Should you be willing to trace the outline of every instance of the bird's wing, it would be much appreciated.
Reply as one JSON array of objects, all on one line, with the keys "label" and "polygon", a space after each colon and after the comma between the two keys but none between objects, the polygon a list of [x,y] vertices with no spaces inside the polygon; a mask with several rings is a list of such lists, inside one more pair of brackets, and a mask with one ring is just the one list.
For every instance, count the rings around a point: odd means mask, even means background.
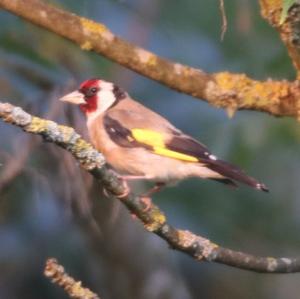
[{"label": "bird's wing", "polygon": [[159,115],[155,114],[156,117],[147,118],[141,113],[137,113],[133,111],[129,111],[116,109],[108,112],[104,118],[104,125],[105,129],[112,140],[119,145],[125,147],[142,147],[158,155],[185,161],[190,162],[205,162],[215,158],[204,145],[179,131],[166,120]]},{"label": "bird's wing", "polygon": [[235,181],[241,182],[260,190],[268,191],[265,185],[259,182],[255,179],[247,175],[239,168],[212,155],[206,146],[180,131],[173,126],[165,119],[159,115],[151,111],[146,110],[139,113],[129,110],[112,109],[104,116],[104,126],[106,131],[112,140],[120,146],[129,148],[136,147],[144,148],[158,155],[188,162],[199,163],[220,174],[224,177],[223,182],[228,184],[235,185]]}]

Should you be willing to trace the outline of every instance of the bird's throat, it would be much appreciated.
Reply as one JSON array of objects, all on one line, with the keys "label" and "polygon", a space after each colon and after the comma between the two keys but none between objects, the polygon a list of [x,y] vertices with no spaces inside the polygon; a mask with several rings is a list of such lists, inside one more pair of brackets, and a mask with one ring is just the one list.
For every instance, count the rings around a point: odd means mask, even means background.
[{"label": "bird's throat", "polygon": [[96,97],[89,98],[86,103],[87,104],[81,104],[80,107],[81,111],[82,111],[86,114],[92,113],[96,111],[98,107],[97,106],[97,97],[95,96]]}]

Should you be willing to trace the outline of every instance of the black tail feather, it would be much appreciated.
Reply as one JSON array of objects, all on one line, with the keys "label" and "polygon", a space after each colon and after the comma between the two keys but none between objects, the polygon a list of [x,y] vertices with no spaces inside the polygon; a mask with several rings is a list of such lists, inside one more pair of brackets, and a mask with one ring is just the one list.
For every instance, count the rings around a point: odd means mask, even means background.
[{"label": "black tail feather", "polygon": [[212,178],[211,180],[219,182],[227,185],[234,188],[237,188],[238,186],[233,180],[226,178]]},{"label": "black tail feather", "polygon": [[257,181],[256,179],[245,174],[242,170],[235,166],[227,162],[220,160],[210,160],[207,166],[212,170],[220,174],[225,177],[222,182],[228,184],[232,185],[236,185],[235,181],[243,183],[256,189],[261,190],[265,192],[269,191],[267,187],[263,184]]}]

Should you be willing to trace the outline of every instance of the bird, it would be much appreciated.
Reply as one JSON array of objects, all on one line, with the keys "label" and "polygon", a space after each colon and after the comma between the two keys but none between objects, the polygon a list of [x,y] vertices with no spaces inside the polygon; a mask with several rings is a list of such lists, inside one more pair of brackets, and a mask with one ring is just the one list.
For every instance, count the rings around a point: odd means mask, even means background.
[{"label": "bird", "polygon": [[220,159],[216,156],[202,143],[178,129],[162,116],[131,98],[129,94],[116,84],[97,78],[92,78],[81,83],[78,89],[60,98],[61,101],[77,105],[86,117],[86,122],[90,138],[94,147],[103,154],[108,164],[127,182],[131,180],[145,180],[154,182],[154,186],[143,195],[150,196],[165,186],[192,177],[214,180],[235,187],[240,183],[262,191],[268,192],[268,188],[262,183],[247,174],[237,166]]}]

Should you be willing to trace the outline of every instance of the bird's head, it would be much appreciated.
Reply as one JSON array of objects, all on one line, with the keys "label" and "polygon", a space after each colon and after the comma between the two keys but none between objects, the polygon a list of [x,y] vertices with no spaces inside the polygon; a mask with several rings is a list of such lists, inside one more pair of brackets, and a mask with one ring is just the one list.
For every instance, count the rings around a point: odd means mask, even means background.
[{"label": "bird's head", "polygon": [[104,112],[109,108],[115,104],[120,100],[126,97],[127,94],[114,84],[113,83],[98,79],[89,79],[80,84],[79,89],[68,94],[59,99],[62,101],[68,102],[79,106],[82,111],[88,116],[95,113],[100,114]]}]

